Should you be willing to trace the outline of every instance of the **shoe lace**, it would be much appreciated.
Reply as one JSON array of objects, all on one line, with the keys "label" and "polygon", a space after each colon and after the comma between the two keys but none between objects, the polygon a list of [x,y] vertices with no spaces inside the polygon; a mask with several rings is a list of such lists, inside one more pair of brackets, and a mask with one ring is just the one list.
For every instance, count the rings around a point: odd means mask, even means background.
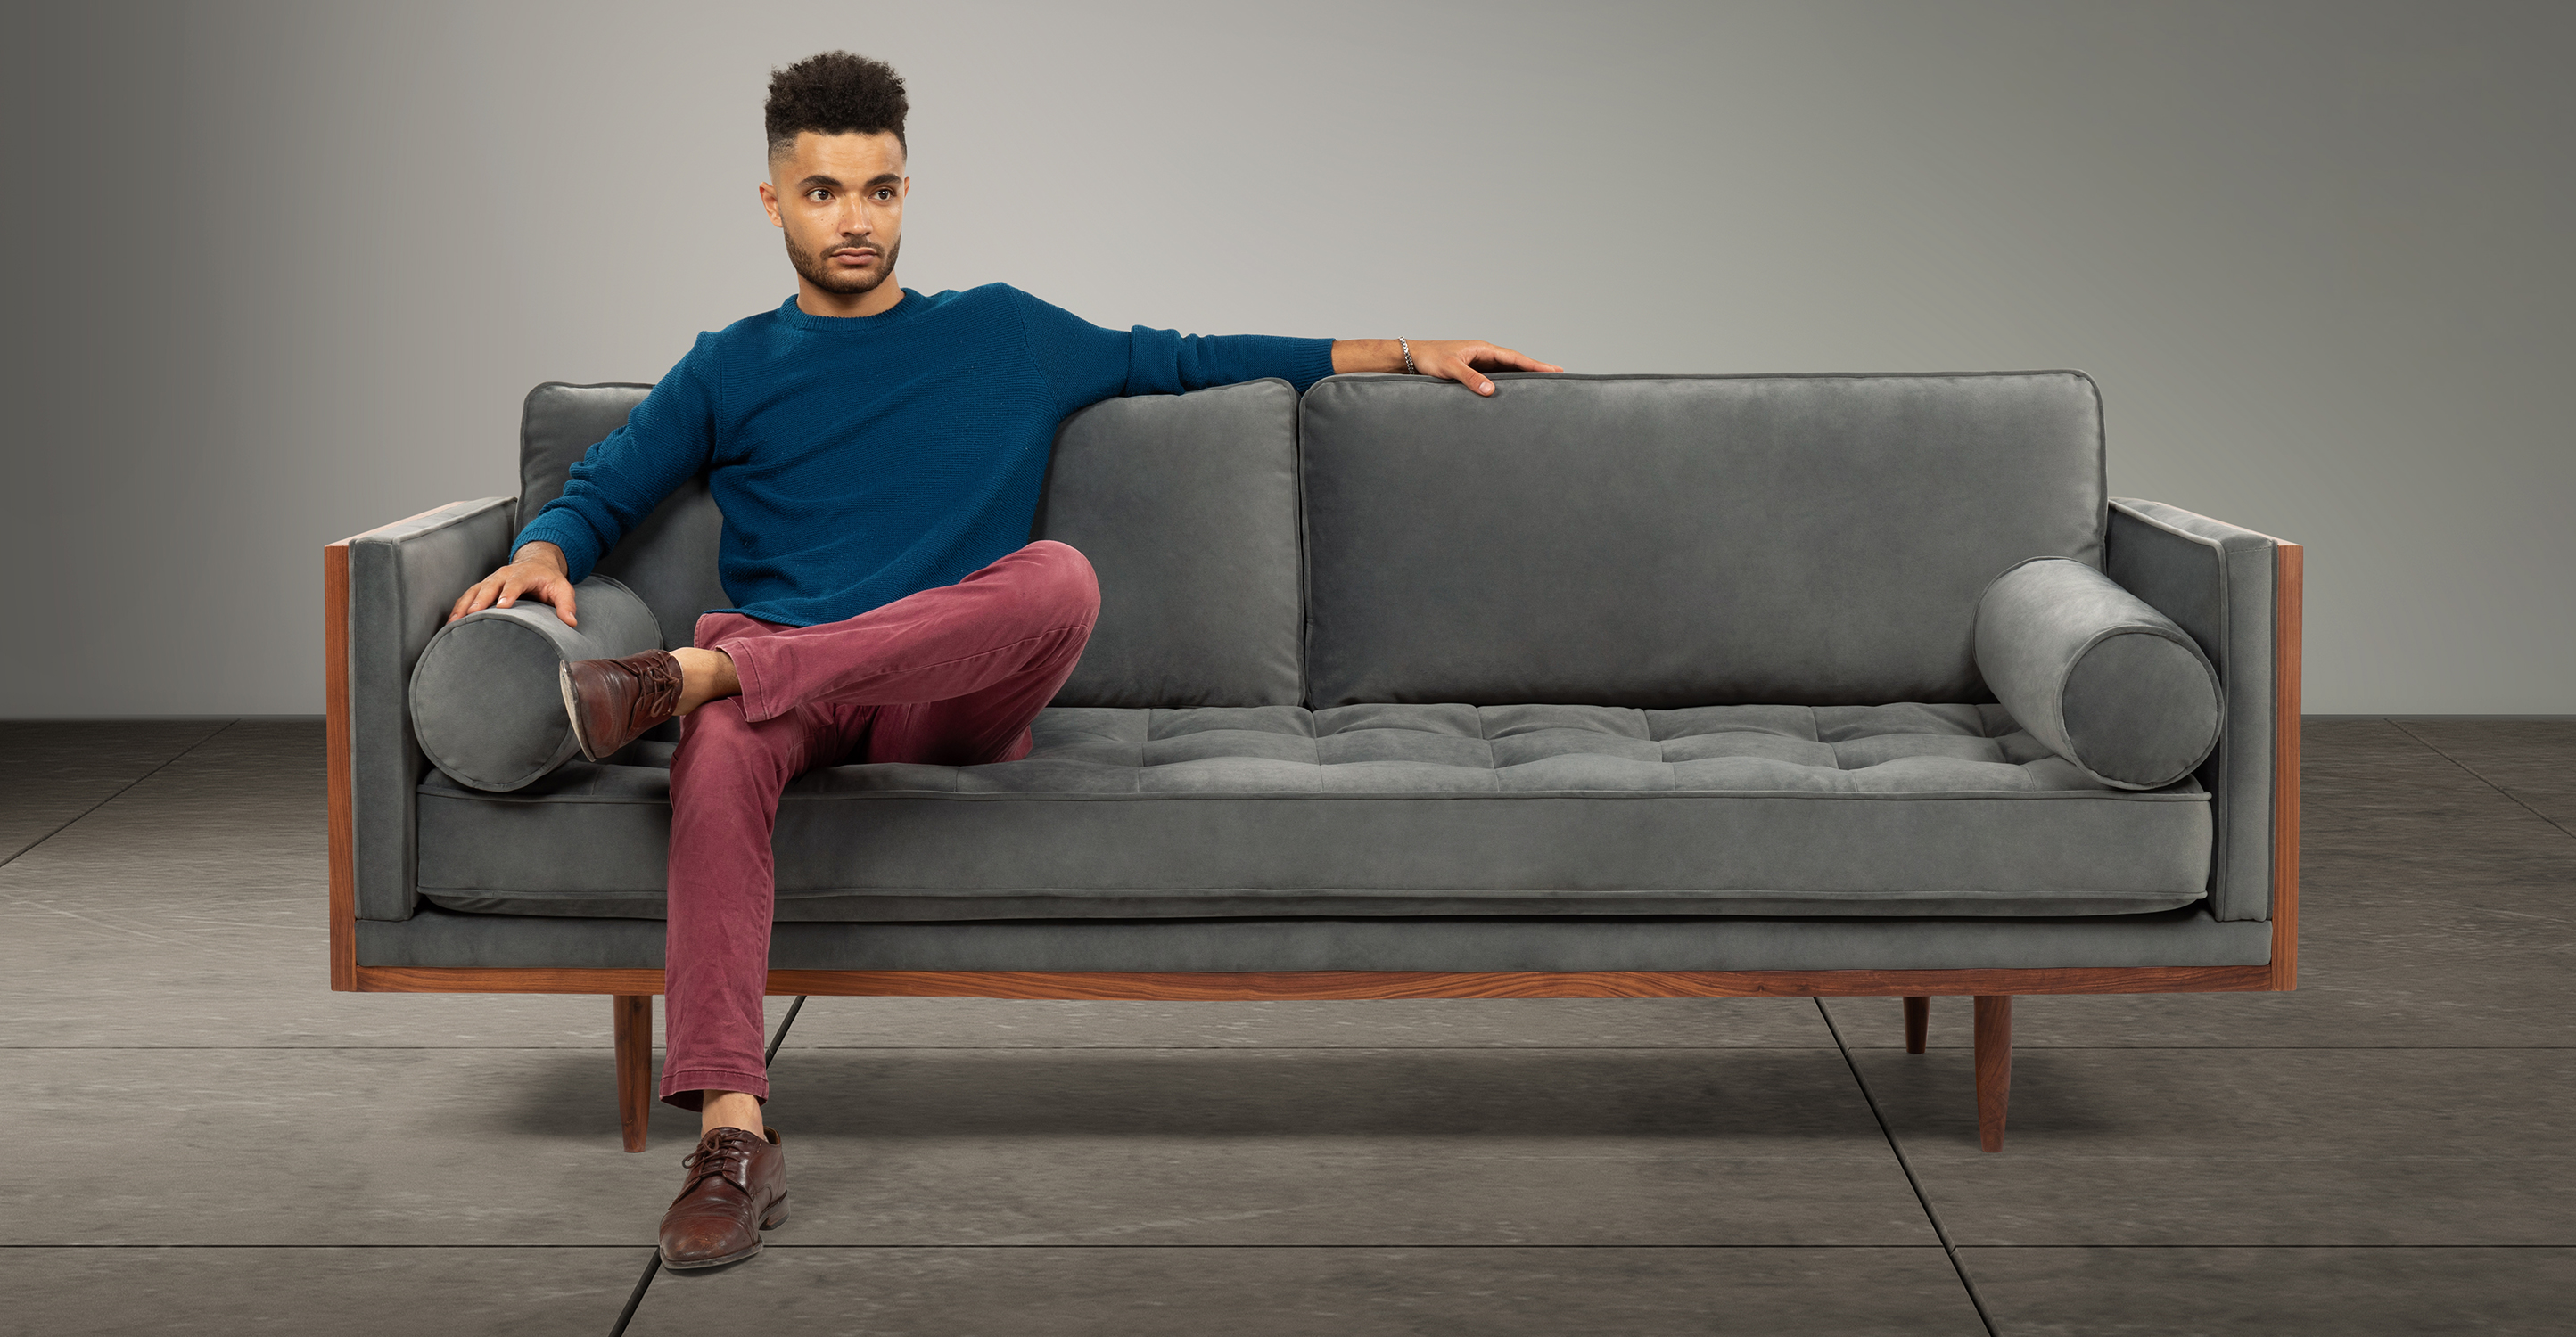
[{"label": "shoe lace", "polygon": [[686,1187],[691,1187],[709,1175],[722,1175],[740,1182],[748,1177],[742,1173],[727,1173],[746,1166],[751,1156],[747,1134],[739,1130],[726,1128],[714,1131],[681,1161],[682,1168],[691,1172]]},{"label": "shoe lace", "polygon": [[638,680],[639,691],[633,708],[636,717],[658,720],[674,713],[684,684],[677,662],[666,651],[651,650],[621,661]]}]

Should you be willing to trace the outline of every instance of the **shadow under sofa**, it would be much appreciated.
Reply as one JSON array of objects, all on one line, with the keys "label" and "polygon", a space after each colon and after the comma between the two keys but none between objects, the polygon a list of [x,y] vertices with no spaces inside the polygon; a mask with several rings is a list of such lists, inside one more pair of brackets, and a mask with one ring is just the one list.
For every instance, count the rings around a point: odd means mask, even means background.
[{"label": "shadow under sofa", "polygon": [[[1282,999],[1904,995],[1912,1050],[1931,995],[1976,997],[1977,1095],[1986,1148],[2002,1145],[2014,994],[2288,989],[2295,985],[2299,548],[2170,507],[2106,497],[2098,397],[2075,372],[1965,376],[1602,377],[1505,374],[1492,401],[1419,377],[1331,377],[1301,398],[1279,381],[1106,402],[1069,417],[1054,444],[1031,535],[1075,545],[1100,574],[1102,618],[1075,676],[1033,726],[1030,756],[994,766],[855,765],[799,776],[781,801],[771,993],[1055,998]],[[527,402],[520,495],[454,504],[328,547],[333,987],[356,990],[605,993],[616,999],[618,1088],[628,1149],[641,1149],[650,1089],[650,996],[660,991],[669,729],[601,763],[566,760],[525,781],[465,783],[431,763],[414,728],[413,675],[457,590],[504,561],[511,537],[648,387],[541,385]],[[1979,671],[1979,604],[2002,573],[2036,558],[2088,569],[2186,633],[2222,688],[2216,746],[2174,783],[2123,787],[2065,756],[2066,720],[2024,727]],[[661,645],[686,645],[697,611],[729,605],[714,571],[721,520],[703,477],[673,496],[599,565]]]}]

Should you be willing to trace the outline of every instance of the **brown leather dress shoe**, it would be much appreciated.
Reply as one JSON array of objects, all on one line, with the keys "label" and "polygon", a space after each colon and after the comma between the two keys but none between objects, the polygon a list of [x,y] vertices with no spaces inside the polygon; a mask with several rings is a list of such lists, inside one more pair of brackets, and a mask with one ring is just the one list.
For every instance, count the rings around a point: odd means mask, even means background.
[{"label": "brown leather dress shoe", "polygon": [[707,1132],[683,1163],[689,1174],[681,1192],[666,1211],[660,1227],[659,1248],[663,1265],[677,1269],[714,1267],[750,1258],[762,1249],[761,1231],[780,1224],[788,1214],[783,1155],[776,1129],[767,1130],[765,1138],[737,1128],[725,1127]]},{"label": "brown leather dress shoe", "polygon": [[655,648],[626,658],[567,661],[559,668],[559,685],[574,733],[586,760],[602,761],[651,728],[673,717],[682,691],[682,671],[674,655]]}]

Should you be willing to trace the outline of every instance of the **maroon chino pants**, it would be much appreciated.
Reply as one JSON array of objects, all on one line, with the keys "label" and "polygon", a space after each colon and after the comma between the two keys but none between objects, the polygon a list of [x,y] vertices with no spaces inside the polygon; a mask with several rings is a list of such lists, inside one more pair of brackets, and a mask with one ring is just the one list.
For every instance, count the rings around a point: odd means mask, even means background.
[{"label": "maroon chino pants", "polygon": [[773,827],[782,788],[804,770],[859,761],[966,765],[1018,760],[1033,746],[1028,726],[1072,673],[1097,618],[1098,589],[1089,561],[1069,545],[1040,539],[951,585],[925,590],[841,622],[792,629],[734,613],[708,613],[695,626],[695,644],[731,656],[742,694],[712,702],[687,716],[672,765],[666,968],[668,1049],[659,1092],[665,1102],[695,1111],[705,1090],[746,1092],[767,1100],[763,1006],[774,905]]}]

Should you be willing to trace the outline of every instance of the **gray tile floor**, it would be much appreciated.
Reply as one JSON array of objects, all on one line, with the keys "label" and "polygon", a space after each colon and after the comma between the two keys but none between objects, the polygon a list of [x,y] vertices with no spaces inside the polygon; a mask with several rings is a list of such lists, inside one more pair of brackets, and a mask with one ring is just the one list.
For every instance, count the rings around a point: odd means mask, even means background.
[{"label": "gray tile floor", "polygon": [[[2576,990],[2576,721],[2367,720],[2310,723],[2302,990],[2290,995],[2023,999],[2010,1142],[2000,1157],[1976,1150],[1964,1000],[1937,1001],[1931,1054],[1904,1055],[1895,1001],[1546,1001],[1197,1005],[815,999],[792,1028],[774,1074],[800,1211],[746,1267],[653,1281],[630,1332],[967,1334],[1934,1333],[2559,1333],[2576,1310]],[[49,1334],[174,1332],[605,1333],[633,1288],[693,1125],[666,1111],[644,1156],[619,1151],[603,999],[337,995],[324,988],[322,757],[318,722],[225,720],[0,723],[0,1021],[18,1158],[0,1182],[0,1329]]]}]

